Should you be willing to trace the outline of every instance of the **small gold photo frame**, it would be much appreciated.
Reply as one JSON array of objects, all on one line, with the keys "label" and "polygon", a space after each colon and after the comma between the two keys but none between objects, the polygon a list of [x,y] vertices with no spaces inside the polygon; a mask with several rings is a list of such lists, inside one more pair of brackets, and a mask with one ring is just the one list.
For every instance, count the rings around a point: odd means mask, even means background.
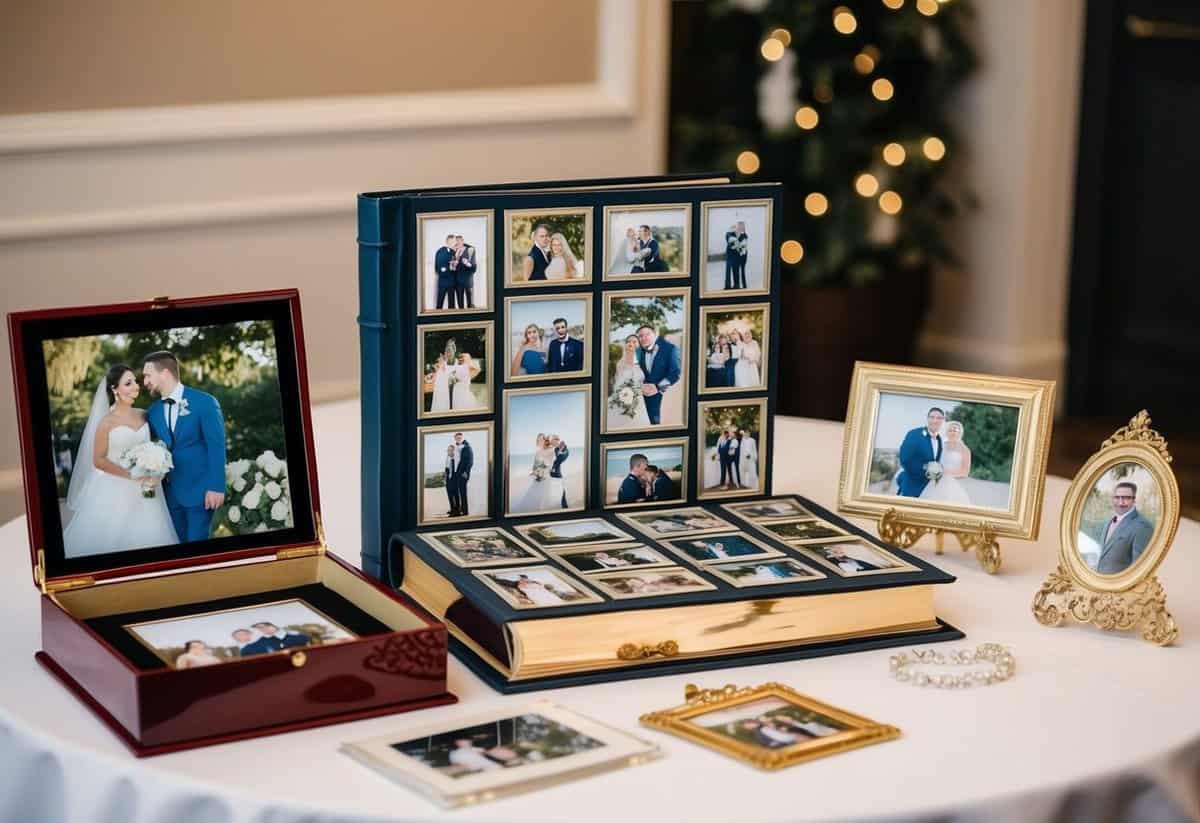
[{"label": "small gold photo frame", "polygon": [[701,204],[700,293],[701,298],[722,297],[738,297],[770,293],[771,272],[774,252],[771,236],[773,220],[771,199],[706,202]]},{"label": "small gold photo frame", "polygon": [[505,382],[565,380],[591,376],[592,354],[592,296],[588,294],[534,294],[505,298]]},{"label": "small gold photo frame", "polygon": [[734,523],[727,521],[699,506],[685,507],[626,513],[617,513],[618,517],[636,529],[651,537],[660,539],[732,531],[737,529]]},{"label": "small gold photo frame", "polygon": [[576,207],[505,211],[505,286],[509,288],[547,286],[558,287],[592,283],[592,207]]},{"label": "small gold photo frame", "polygon": [[[691,323],[690,301],[692,290],[689,286],[653,289],[608,291],[603,296],[602,327],[600,421],[601,434],[623,434],[629,432],[659,432],[687,427],[689,418],[690,329]],[[653,395],[644,394],[648,386],[654,389]]]},{"label": "small gold photo frame", "polygon": [[800,503],[793,497],[775,497],[766,499],[744,502],[721,504],[722,508],[750,522],[812,518],[816,517],[815,513]]},{"label": "small gold photo frame", "polygon": [[603,599],[562,570],[548,565],[480,569],[473,572],[475,576],[505,602],[517,609],[543,609],[599,602]]},{"label": "small gold photo frame", "polygon": [[1144,409],[1110,437],[1076,475],[1065,497],[1060,524],[1059,566],[1044,581],[1033,602],[1034,617],[1044,625],[1058,626],[1070,618],[1108,630],[1140,630],[1145,641],[1166,646],[1177,638],[1180,630],[1165,604],[1166,595],[1155,573],[1168,552],[1177,529],[1180,513],[1179,491],[1165,439],[1151,427],[1149,414]]},{"label": "small gold photo frame", "polygon": [[603,213],[604,235],[603,281],[642,281],[653,278],[677,278],[691,276],[690,260],[692,212],[690,203],[628,206],[606,206]]},{"label": "small gold photo frame", "polygon": [[416,283],[418,315],[422,317],[437,315],[465,315],[490,313],[493,305],[490,285],[493,281],[491,253],[492,249],[493,211],[486,210],[417,214],[417,271]]},{"label": "small gold photo frame", "polygon": [[417,419],[469,416],[490,413],[493,407],[492,376],[494,322],[479,321],[417,325]]},{"label": "small gold photo frame", "polygon": [[714,585],[693,572],[678,566],[672,566],[643,570],[609,571],[588,576],[588,582],[615,600],[656,597],[683,594],[716,589]]},{"label": "small gold photo frame", "polygon": [[875,575],[914,572],[919,571],[917,567],[876,545],[865,540],[830,542],[794,546],[798,552],[842,577],[858,577]]},{"label": "small gold photo frame", "polygon": [[740,689],[731,684],[719,689],[699,689],[691,684],[685,688],[685,705],[644,715],[639,719],[643,725],[678,736],[764,770],[775,770],[899,737],[902,732],[896,727],[879,723],[801,694],[779,683],[767,683],[760,686]]},{"label": "small gold photo frame", "polygon": [[698,500],[756,495],[761,494],[765,487],[767,443],[767,398],[715,400],[697,402],[698,431],[696,496]]},{"label": "small gold photo frame", "polygon": [[417,431],[417,526],[461,523],[489,518],[491,509],[492,463],[494,428],[492,421],[420,427]]},{"label": "small gold photo frame", "polygon": [[697,353],[698,358],[699,392],[705,394],[763,391],[768,387],[767,361],[770,350],[770,303],[753,303],[747,304],[701,306]]},{"label": "small gold photo frame", "polygon": [[707,572],[725,581],[736,588],[743,588],[768,585],[809,582],[826,578],[825,574],[817,571],[794,559],[782,557],[776,557],[759,560],[706,567]]},{"label": "small gold photo frame", "polygon": [[575,573],[584,575],[616,571],[634,571],[642,569],[676,565],[676,561],[643,544],[632,544],[613,546],[580,546],[547,551],[549,556]]},{"label": "small gold photo frame", "polygon": [[688,437],[602,443],[600,449],[600,461],[603,472],[603,506],[608,509],[629,508],[678,503],[686,497],[689,482],[688,469]]},{"label": "small gold photo frame", "polygon": [[825,521],[812,517],[787,520],[762,521],[753,523],[754,528],[791,545],[802,545],[814,543],[825,543],[855,540],[859,537]]}]

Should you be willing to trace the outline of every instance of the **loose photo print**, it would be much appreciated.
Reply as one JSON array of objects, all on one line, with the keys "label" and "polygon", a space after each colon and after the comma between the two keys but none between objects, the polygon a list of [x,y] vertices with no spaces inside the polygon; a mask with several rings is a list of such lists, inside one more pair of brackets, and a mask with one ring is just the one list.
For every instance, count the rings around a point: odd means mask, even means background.
[{"label": "loose photo print", "polygon": [[503,529],[496,527],[488,527],[453,532],[421,533],[421,537],[446,557],[460,567],[481,567],[497,565],[510,565],[521,562],[542,562],[543,556]]},{"label": "loose photo print", "polygon": [[698,506],[645,512],[619,513],[617,516],[638,530],[652,537],[674,537],[734,530],[736,526]]},{"label": "loose photo print", "polygon": [[772,499],[735,503],[722,504],[722,508],[750,521],[807,518],[815,517],[814,513],[792,498],[772,498]]},{"label": "loose photo print", "polygon": [[196,668],[270,653],[355,640],[357,636],[299,598],[282,601],[183,617],[131,624],[123,627],[169,666],[176,669]]},{"label": "loose photo print", "polygon": [[700,326],[703,331],[704,346],[700,352],[700,392],[707,393],[761,390],[767,388],[768,379],[766,371],[769,351],[768,328],[770,313],[770,303],[735,306],[705,306],[701,308]]},{"label": "loose photo print", "polygon": [[598,517],[576,519],[518,525],[516,530],[536,546],[545,549],[560,548],[570,546],[633,542],[637,540],[633,535]]},{"label": "loose photo print", "polygon": [[492,399],[490,359],[492,354],[493,322],[418,325],[418,360],[421,370],[421,384],[419,393],[418,418],[470,415],[491,411]]},{"label": "loose photo print", "polygon": [[700,498],[724,497],[762,493],[764,487],[766,399],[752,401],[702,402],[697,405],[703,432],[703,450],[700,456]]},{"label": "loose photo print", "polygon": [[771,560],[762,560],[743,563],[707,567],[707,571],[738,588],[808,581],[822,579],[826,576],[793,559],[782,558]]},{"label": "loose photo print", "polygon": [[601,460],[605,474],[605,490],[604,503],[605,507],[648,505],[680,500],[684,495],[687,484],[686,470],[687,462],[687,438],[674,438],[657,441],[624,442],[619,444],[601,444]]},{"label": "loose photo print", "polygon": [[704,255],[701,285],[701,296],[767,294],[770,290],[770,272],[773,246],[771,241],[772,217],[772,204],[770,200],[703,203],[701,213],[702,239],[701,248]]},{"label": "loose photo print", "polygon": [[604,319],[607,348],[604,364],[604,411],[602,422],[604,432],[647,431],[687,426],[687,346],[690,290],[685,287],[645,291],[611,292],[604,295]]},{"label": "loose photo print", "polygon": [[274,321],[255,321],[43,340],[41,348],[46,377],[54,476],[66,560],[292,528],[293,513]]},{"label": "loose photo print", "polygon": [[592,209],[587,207],[505,212],[507,248],[506,286],[563,285],[592,282],[592,260],[590,252]]},{"label": "loose photo print", "polygon": [[510,382],[586,376],[591,373],[591,329],[592,299],[589,294],[576,297],[510,297],[505,300],[508,335],[506,357],[508,368],[506,379]]},{"label": "loose photo print", "polygon": [[778,521],[761,521],[754,523],[756,528],[784,542],[795,545],[811,542],[831,542],[857,539],[856,536],[827,522],[812,518],[794,520]]},{"label": "loose photo print", "polygon": [[418,286],[419,315],[454,313],[460,314],[481,312],[490,309],[492,211],[485,210],[449,213],[419,214],[417,220],[419,281]]},{"label": "loose photo print", "polygon": [[494,443],[492,422],[418,428],[418,525],[486,518],[490,516],[489,496],[492,485],[491,456]]},{"label": "loose photo print", "polygon": [[781,556],[783,553],[749,536],[738,534],[718,534],[667,540],[663,541],[670,548],[694,562],[700,564],[719,563],[734,560],[741,560]]},{"label": "loose photo print", "polygon": [[594,602],[601,602],[601,598],[559,570],[547,565],[539,566],[480,570],[472,573],[510,605],[518,609],[535,609],[556,607]]},{"label": "loose photo print", "polygon": [[585,386],[558,389],[517,389],[504,391],[505,415],[505,475],[506,515],[522,515],[574,511],[587,507],[591,387]]},{"label": "loose photo print", "polygon": [[1153,539],[1163,514],[1162,494],[1155,478],[1145,467],[1133,462],[1124,462],[1114,466],[1102,475],[1088,494],[1081,511],[1076,540],[1077,549],[1086,566],[1101,574],[1117,574],[1123,572],[1139,560]]},{"label": "loose photo print", "polygon": [[606,572],[589,576],[589,582],[614,599],[623,599],[675,595],[715,589],[716,587],[689,570],[677,567],[668,568],[611,572]]},{"label": "loose photo print", "polygon": [[604,211],[605,229],[605,280],[642,279],[649,277],[677,277],[690,275],[689,254],[690,244],[691,206],[686,204],[616,207],[606,207]]},{"label": "loose photo print", "polygon": [[551,557],[576,572],[584,574],[617,569],[632,569],[674,565],[675,561],[644,545],[638,544],[628,546],[606,547],[588,546],[554,550],[550,552]]},{"label": "loose photo print", "polygon": [[898,557],[875,545],[861,540],[850,542],[798,545],[797,550],[844,577],[852,577],[875,574],[919,571],[916,567],[902,560]]}]

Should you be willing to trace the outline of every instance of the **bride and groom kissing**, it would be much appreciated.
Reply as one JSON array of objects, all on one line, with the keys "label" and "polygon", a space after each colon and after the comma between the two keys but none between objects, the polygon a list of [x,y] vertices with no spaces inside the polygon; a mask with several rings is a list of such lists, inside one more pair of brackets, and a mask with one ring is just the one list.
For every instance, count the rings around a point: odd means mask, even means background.
[{"label": "bride and groom kissing", "polygon": [[669,476],[666,470],[650,464],[646,454],[636,453],[629,458],[629,472],[622,482],[618,490],[618,504],[642,502],[662,501],[678,499],[679,495],[675,484]]},{"label": "bride and groom kissing", "polygon": [[663,398],[666,392],[681,379],[681,355],[678,347],[663,337],[651,326],[643,325],[632,335],[626,336],[621,359],[617,363],[614,379],[615,388],[609,402],[609,422],[611,428],[637,428],[660,424]]},{"label": "bride and groom kissing", "polygon": [[[119,363],[110,367],[98,385],[80,443],[68,489],[67,506],[74,513],[64,531],[65,556],[72,557],[205,540],[209,538],[213,513],[225,502],[226,435],[220,405],[214,396],[182,384],[178,359],[170,351],[158,351],[144,357],[142,368],[143,385],[158,398],[144,411],[133,406],[140,394],[138,378],[132,367]],[[121,463],[124,453],[154,439],[171,453],[172,468],[161,481],[162,493],[147,498],[142,492],[158,484],[148,478],[137,479]]]},{"label": "bride and groom kissing", "polygon": [[[896,477],[897,493],[901,496],[960,504],[971,504],[971,499],[959,480],[969,476],[971,465],[971,450],[963,443],[964,427],[960,421],[945,422],[945,413],[939,406],[928,409],[926,425],[907,432],[899,451],[900,470]],[[944,425],[946,430],[945,438],[940,434]]]}]

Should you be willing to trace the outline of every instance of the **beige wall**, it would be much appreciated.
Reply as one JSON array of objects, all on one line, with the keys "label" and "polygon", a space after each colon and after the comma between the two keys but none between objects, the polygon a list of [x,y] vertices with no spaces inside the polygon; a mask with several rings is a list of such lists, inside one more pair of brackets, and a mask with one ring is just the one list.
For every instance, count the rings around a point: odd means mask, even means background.
[{"label": "beige wall", "polygon": [[[314,396],[318,399],[350,395],[357,389],[358,358],[355,193],[367,190],[496,181],[658,173],[663,169],[669,15],[666,0],[595,0],[593,17],[577,23],[591,32],[594,80],[575,83],[334,98],[0,116],[0,311],[292,286],[301,288]],[[7,340],[0,342],[0,519],[17,513],[18,459]],[[504,44],[525,21],[509,19],[477,35]]]},{"label": "beige wall", "polygon": [[597,0],[437,0],[359,0],[346,4],[299,0],[204,0],[120,0],[116,2],[79,2],[75,0],[12,0],[0,15],[0,114],[170,105],[588,82],[595,80]]}]

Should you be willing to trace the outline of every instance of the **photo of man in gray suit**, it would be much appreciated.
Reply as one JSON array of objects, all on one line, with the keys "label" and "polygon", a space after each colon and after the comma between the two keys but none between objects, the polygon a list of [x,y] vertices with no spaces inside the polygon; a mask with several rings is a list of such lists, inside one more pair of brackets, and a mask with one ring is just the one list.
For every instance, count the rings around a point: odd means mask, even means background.
[{"label": "photo of man in gray suit", "polygon": [[1096,571],[1102,574],[1114,574],[1122,572],[1135,562],[1146,548],[1154,532],[1154,526],[1151,521],[1139,513],[1136,507],[1137,484],[1123,480],[1115,486],[1112,495],[1113,515],[1101,524],[1095,537],[1101,549],[1096,563]]}]

